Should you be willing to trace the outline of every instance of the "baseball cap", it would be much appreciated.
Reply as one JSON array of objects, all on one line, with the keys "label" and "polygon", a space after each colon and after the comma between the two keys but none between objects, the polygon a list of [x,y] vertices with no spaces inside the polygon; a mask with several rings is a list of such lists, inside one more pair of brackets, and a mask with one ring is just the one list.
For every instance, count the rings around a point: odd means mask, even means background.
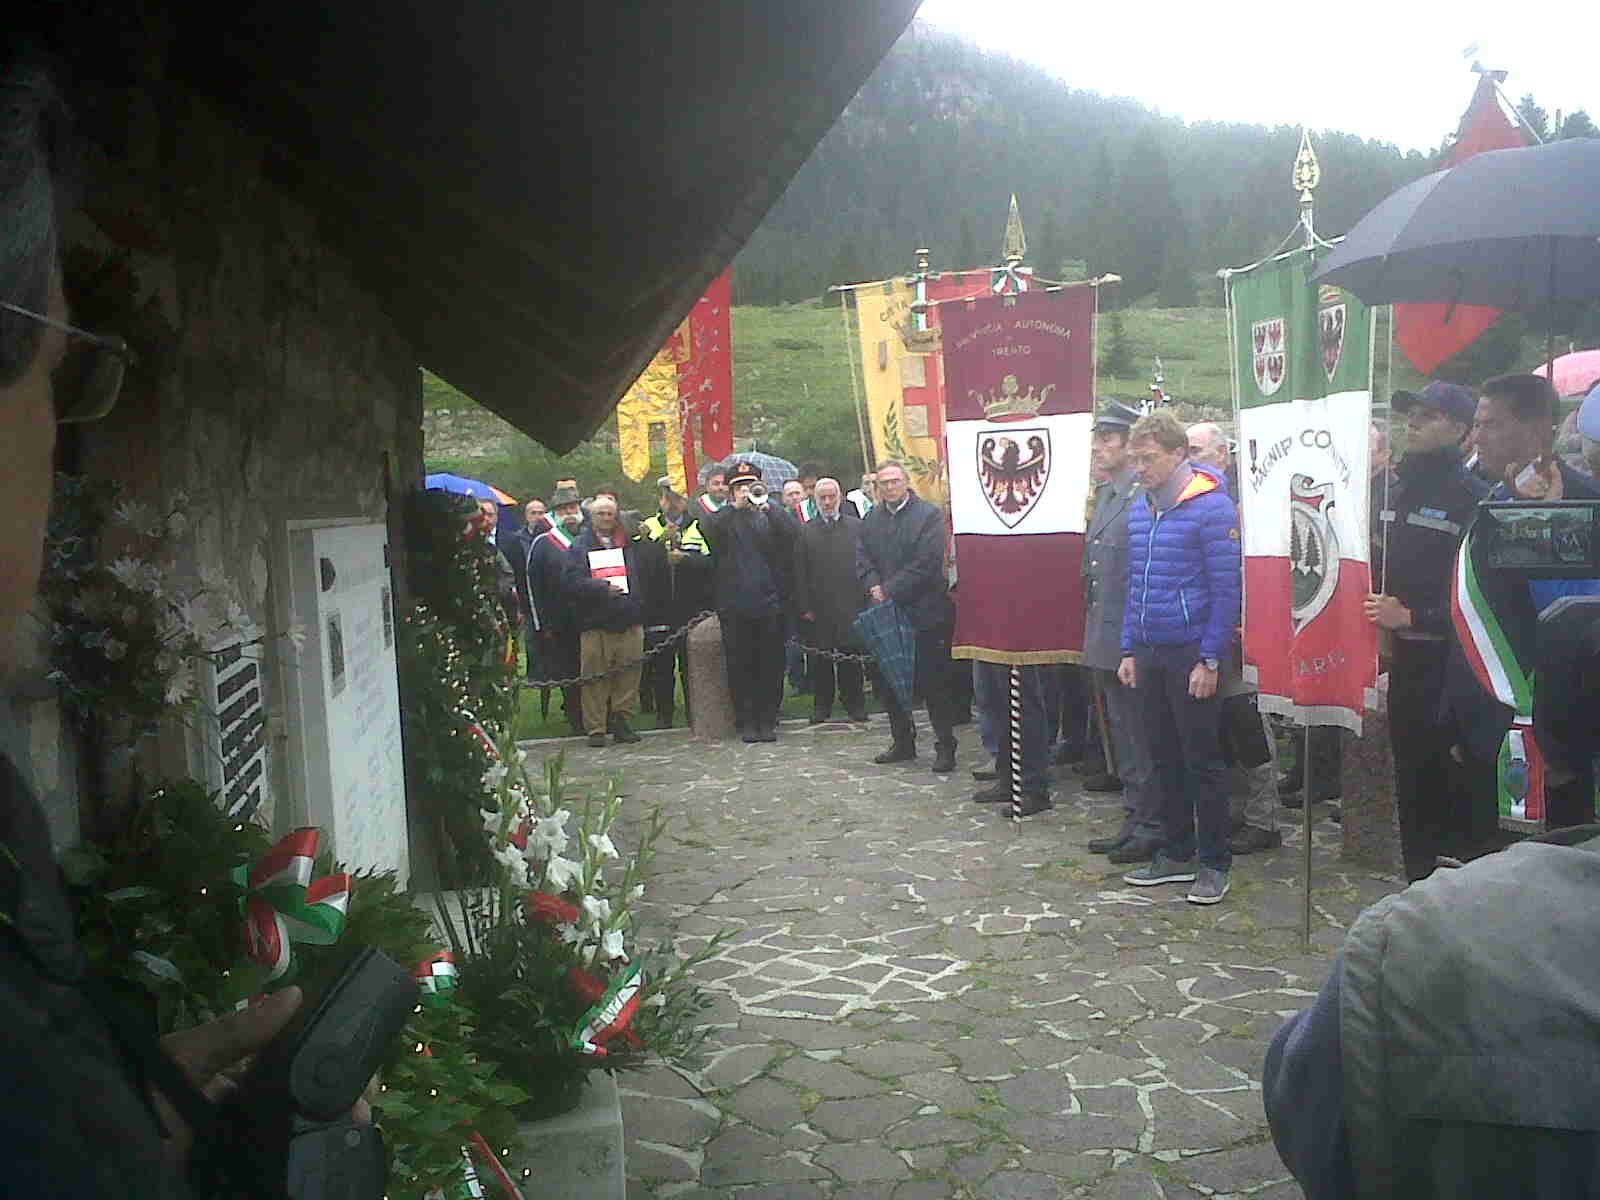
[{"label": "baseball cap", "polygon": [[1471,390],[1456,384],[1436,380],[1429,383],[1419,391],[1398,390],[1392,393],[1391,403],[1394,410],[1401,413],[1407,412],[1415,405],[1441,412],[1453,421],[1470,427],[1473,423],[1477,406],[1476,398]]}]

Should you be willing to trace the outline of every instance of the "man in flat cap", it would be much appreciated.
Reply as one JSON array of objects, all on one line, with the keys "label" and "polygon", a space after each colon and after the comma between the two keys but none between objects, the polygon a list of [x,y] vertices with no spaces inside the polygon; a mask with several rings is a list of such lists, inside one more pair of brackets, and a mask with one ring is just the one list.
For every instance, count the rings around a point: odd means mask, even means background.
[{"label": "man in flat cap", "polygon": [[1114,400],[1101,399],[1092,431],[1091,465],[1097,480],[1086,534],[1082,570],[1086,596],[1083,665],[1091,671],[1097,707],[1103,709],[1110,735],[1113,762],[1106,765],[1121,781],[1125,817],[1115,833],[1089,842],[1091,852],[1107,854],[1114,863],[1147,862],[1159,843],[1162,828],[1156,796],[1150,786],[1150,752],[1133,692],[1120,682],[1116,672],[1121,660],[1121,635],[1128,588],[1128,512],[1140,486],[1127,459],[1129,431],[1140,416],[1138,410]]}]

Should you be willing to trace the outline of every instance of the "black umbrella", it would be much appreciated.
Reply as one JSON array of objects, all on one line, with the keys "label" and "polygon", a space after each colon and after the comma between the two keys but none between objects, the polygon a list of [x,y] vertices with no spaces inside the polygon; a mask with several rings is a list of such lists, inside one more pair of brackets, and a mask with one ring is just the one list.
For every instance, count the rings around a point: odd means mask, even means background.
[{"label": "black umbrella", "polygon": [[1369,304],[1417,302],[1476,305],[1525,311],[1551,303],[1600,298],[1600,139],[1572,139],[1535,147],[1489,151],[1404,186],[1369,212],[1331,252],[1312,280],[1341,285]]}]

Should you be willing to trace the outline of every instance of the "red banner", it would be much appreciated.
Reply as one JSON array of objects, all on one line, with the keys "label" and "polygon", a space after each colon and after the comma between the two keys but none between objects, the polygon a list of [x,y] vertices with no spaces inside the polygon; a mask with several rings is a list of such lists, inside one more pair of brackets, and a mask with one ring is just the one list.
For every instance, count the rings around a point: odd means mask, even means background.
[{"label": "red banner", "polygon": [[956,657],[1011,664],[1073,662],[1082,649],[1084,602],[1080,568],[1087,508],[1095,363],[1093,350],[1094,290],[1082,287],[983,297],[944,304],[940,309],[945,383],[945,435],[958,580],[956,628],[952,652]]},{"label": "red banner", "polygon": [[690,347],[678,366],[681,426],[683,432],[685,471],[691,492],[697,487],[696,428],[699,448],[708,460],[722,460],[733,454],[733,399],[731,341],[731,267],[716,278],[697,303],[686,322]]},{"label": "red banner", "polygon": [[[1394,305],[1394,339],[1407,360],[1422,374],[1431,374],[1438,366],[1468,346],[1500,317],[1500,310],[1485,306],[1412,303]],[[1480,153],[1491,150],[1522,147],[1526,143],[1520,129],[1511,122],[1501,106],[1492,77],[1483,75],[1462,122],[1449,162],[1453,167]]]}]

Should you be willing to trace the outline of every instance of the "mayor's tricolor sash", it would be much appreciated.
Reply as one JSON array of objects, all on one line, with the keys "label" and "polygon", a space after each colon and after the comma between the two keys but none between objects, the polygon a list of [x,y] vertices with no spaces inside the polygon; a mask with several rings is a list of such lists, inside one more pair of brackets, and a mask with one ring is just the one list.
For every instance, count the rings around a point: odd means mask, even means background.
[{"label": "mayor's tricolor sash", "polygon": [[564,552],[570,549],[574,540],[574,535],[567,533],[560,524],[556,524],[542,536],[549,536],[560,548]]},{"label": "mayor's tricolor sash", "polygon": [[709,515],[718,511],[723,507],[723,503],[715,499],[706,492],[697,497],[696,503],[699,505],[703,512]]},{"label": "mayor's tricolor sash", "polygon": [[1451,607],[1454,628],[1469,665],[1478,682],[1495,700],[1511,709],[1514,716],[1496,758],[1498,812],[1502,820],[1543,823],[1545,816],[1545,764],[1533,728],[1533,673],[1524,669],[1507,634],[1486,595],[1475,564],[1473,530],[1469,531],[1458,550],[1452,586]]}]

